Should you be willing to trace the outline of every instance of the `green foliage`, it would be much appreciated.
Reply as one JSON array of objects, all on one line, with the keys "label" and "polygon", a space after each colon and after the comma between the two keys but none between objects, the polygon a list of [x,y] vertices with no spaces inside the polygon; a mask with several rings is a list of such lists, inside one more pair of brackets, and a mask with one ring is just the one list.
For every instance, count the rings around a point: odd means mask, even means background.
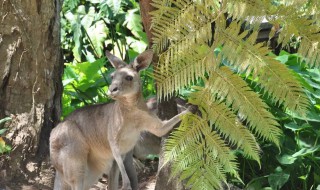
[{"label": "green foliage", "polygon": [[[110,80],[107,76],[114,70],[104,57],[105,50],[110,50],[117,56],[128,62],[132,61],[138,54],[145,50],[147,44],[146,35],[143,31],[141,20],[139,13],[139,4],[133,0],[123,0],[119,1],[109,0],[94,0],[86,1],[82,0],[74,1],[64,1],[62,11],[61,26],[62,24],[61,35],[62,33],[61,41],[64,54],[65,68],[63,78],[64,93],[63,96],[63,117],[76,109],[85,105],[110,101],[106,94]],[[146,71],[143,71],[141,76],[145,86],[143,93],[145,97],[154,95],[155,91],[153,77],[151,77],[152,67]]]},{"label": "green foliage", "polygon": [[76,109],[83,106],[99,102],[106,102],[110,101],[105,93],[107,89],[108,82],[106,78],[103,78],[107,70],[104,66],[106,61],[104,57],[91,63],[89,62],[85,62],[78,64],[71,63],[67,64],[64,70],[63,83],[64,89],[63,100],[64,104],[63,115],[65,116]]},{"label": "green foliage", "polygon": [[[146,37],[142,30],[141,18],[139,16],[139,6],[135,1],[125,0],[120,1],[104,0],[93,0],[89,1],[69,1],[65,1],[63,5],[61,22],[62,28],[62,49],[63,47],[66,62],[80,62],[87,60],[91,62],[95,60],[94,58],[100,58],[104,56],[104,49],[109,46],[114,50],[116,55],[128,61],[134,57],[134,55],[144,50],[147,46]],[[130,55],[125,55],[128,50]]]},{"label": "green foliage", "polygon": [[[270,154],[274,159],[284,145],[284,140],[287,136],[287,132],[283,125],[281,113],[293,121],[317,120],[317,113],[313,110],[319,106],[314,99],[318,95],[318,91],[308,91],[318,85],[316,79],[307,79],[288,64],[283,64],[280,60],[285,58],[275,56],[268,47],[266,43],[256,43],[260,24],[263,19],[267,19],[274,26],[269,36],[274,38],[275,32],[280,32],[278,39],[279,45],[285,47],[293,37],[299,40],[298,50],[299,60],[304,60],[304,66],[307,71],[312,70],[316,76],[318,70],[311,67],[320,67],[319,44],[320,30],[318,17],[319,13],[319,1],[244,1],[192,1],[154,0],[154,6],[158,9],[150,13],[153,17],[154,50],[159,53],[159,62],[155,70],[155,77],[157,84],[159,98],[167,98],[176,93],[187,92],[182,88],[194,85],[188,93],[188,97],[190,102],[199,106],[201,113],[201,117],[195,116],[184,117],[181,125],[168,140],[165,148],[166,154],[166,161],[173,161],[174,175],[180,175],[180,179],[186,179],[189,186],[193,189],[217,189],[221,187],[220,181],[226,181],[229,174],[237,178],[238,164],[236,156],[230,156],[232,151],[241,158],[244,157],[253,160],[263,169],[267,162],[263,156],[260,162],[260,150],[257,141],[263,151],[266,144],[274,149]],[[291,173],[281,167],[273,167],[267,178],[271,188],[279,189],[289,181],[293,181]],[[317,151],[315,147],[305,150],[308,155]],[[316,103],[315,107],[310,110],[310,105]],[[314,125],[312,129],[317,130]]]},{"label": "green foliage", "polygon": [[[304,87],[309,99],[313,104],[308,113],[303,118],[293,112],[286,110],[281,110],[274,106],[271,106],[271,112],[278,117],[284,133],[280,142],[282,149],[280,153],[269,144],[261,142],[261,147],[264,155],[261,160],[262,164],[261,170],[255,169],[255,164],[247,160],[241,159],[240,166],[240,171],[243,173],[241,178],[247,183],[246,188],[251,189],[261,189],[265,188],[280,189],[309,189],[318,187],[320,184],[320,167],[319,163],[320,159],[320,144],[319,140],[320,136],[320,108],[319,110],[320,97],[317,92],[320,90],[320,76],[319,69],[312,69],[308,68],[305,61],[301,57],[296,54],[289,54],[283,51],[276,59],[287,66],[294,71],[298,79]],[[265,96],[265,101],[271,103],[270,97]]]},{"label": "green foliage", "polygon": [[[0,129],[0,155],[6,153],[10,152],[11,150],[11,146],[7,145],[6,143],[1,136],[3,134],[8,130],[4,128],[2,129]],[[0,125],[8,121],[11,121],[11,118],[9,117],[5,117],[7,118],[0,119]]]}]

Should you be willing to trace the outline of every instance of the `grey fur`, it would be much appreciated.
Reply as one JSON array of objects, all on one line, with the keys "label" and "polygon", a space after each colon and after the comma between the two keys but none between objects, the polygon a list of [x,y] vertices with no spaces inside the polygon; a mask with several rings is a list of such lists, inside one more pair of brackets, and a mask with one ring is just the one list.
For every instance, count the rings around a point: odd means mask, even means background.
[{"label": "grey fur", "polygon": [[[139,55],[132,64],[126,65],[120,59],[109,53],[105,53],[116,70],[113,74],[113,79],[109,89],[108,94],[116,101],[112,103],[90,106],[79,109],[74,112],[52,130],[50,137],[50,154],[51,162],[56,169],[55,190],[64,190],[68,189],[77,190],[88,190],[99,178],[103,173],[111,171],[113,161],[115,160],[119,168],[122,178],[124,190],[131,190],[132,188],[123,161],[122,156],[131,151],[138,140],[142,131],[147,131],[160,137],[169,132],[180,120],[180,115],[185,114],[187,110],[167,121],[161,121],[156,115],[149,111],[145,102],[142,96],[140,76],[138,72],[143,69],[148,67],[151,62],[153,53],[149,50]],[[109,184],[109,189],[114,190],[117,188],[117,184]],[[113,182],[118,184],[117,177],[114,178]]]}]

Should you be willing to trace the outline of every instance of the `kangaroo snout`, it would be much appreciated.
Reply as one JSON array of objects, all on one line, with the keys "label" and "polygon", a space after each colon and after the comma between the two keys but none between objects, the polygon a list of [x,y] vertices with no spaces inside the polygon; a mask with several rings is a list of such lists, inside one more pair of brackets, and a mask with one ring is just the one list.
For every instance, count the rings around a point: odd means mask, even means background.
[{"label": "kangaroo snout", "polygon": [[119,88],[117,87],[113,87],[109,88],[108,92],[113,93],[115,93],[119,91]]}]

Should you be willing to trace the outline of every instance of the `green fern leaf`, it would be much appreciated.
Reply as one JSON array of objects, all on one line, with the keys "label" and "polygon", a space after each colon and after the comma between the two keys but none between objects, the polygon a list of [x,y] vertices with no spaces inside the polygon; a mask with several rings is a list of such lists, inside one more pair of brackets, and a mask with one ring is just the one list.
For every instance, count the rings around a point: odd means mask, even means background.
[{"label": "green fern leaf", "polygon": [[254,137],[247,128],[242,125],[237,119],[235,115],[231,112],[225,104],[217,102],[212,96],[210,91],[207,89],[203,89],[199,91],[192,94],[189,100],[192,103],[197,105],[201,107],[202,111],[202,116],[210,121],[210,125],[215,127],[216,130],[227,140],[232,144],[230,145],[235,145],[239,148],[243,149],[245,156],[246,156],[255,160],[259,163],[260,158],[259,157],[259,147]]},{"label": "green fern leaf", "polygon": [[[254,44],[257,35],[254,31],[245,41],[242,37],[247,35],[247,31],[243,34],[237,35],[238,31],[240,31],[241,27],[240,23],[233,23],[224,30],[225,24],[223,23],[221,24],[217,24],[217,33],[215,38],[219,39],[215,43],[224,45],[221,52],[227,59],[230,63],[229,67],[235,68],[238,72],[247,74],[246,76],[252,74],[254,78],[258,77],[257,82],[274,98],[275,102],[282,104],[291,111],[294,111],[301,115],[305,115],[307,112],[309,104],[308,100],[301,85],[295,78],[291,71],[284,65],[280,63],[268,55],[269,51],[267,47],[263,47],[262,44]],[[230,49],[236,50],[231,52]]]},{"label": "green fern leaf", "polygon": [[304,117],[308,111],[310,103],[301,85],[298,81],[294,76],[291,70],[290,70],[283,64],[281,64],[277,61],[269,57],[267,66],[260,69],[260,73],[258,74],[258,78],[259,78],[258,82],[265,90],[267,92],[273,97],[274,101],[284,105],[288,109]]},{"label": "green fern leaf", "polygon": [[[299,52],[310,66],[320,66],[319,59],[319,22],[319,3],[310,3],[314,6],[305,6],[307,1],[280,1],[284,4],[277,5],[267,0],[258,1],[246,0],[237,1],[233,0],[228,1],[154,0],[153,5],[157,10],[151,13],[153,21],[152,25],[154,49],[159,55],[159,61],[154,70],[159,99],[166,98],[180,91],[183,87],[197,83],[197,79],[202,78],[205,83],[205,87],[193,87],[196,91],[191,95],[190,102],[199,105],[202,117],[190,114],[183,117],[181,126],[172,133],[165,146],[166,163],[173,160],[173,175],[180,175],[180,179],[186,180],[188,185],[192,189],[221,189],[221,181],[226,181],[226,175],[231,174],[238,179],[236,158],[232,153],[230,146],[241,149],[246,157],[259,161],[259,148],[254,135],[271,142],[279,146],[279,138],[282,133],[274,116],[268,112],[268,106],[263,102],[258,93],[253,92],[248,85],[238,74],[252,77],[261,88],[263,94],[272,97],[275,103],[302,116],[307,112],[309,103],[304,90],[289,68],[275,60],[265,43],[256,43],[259,32],[259,26],[262,19],[267,19],[275,28],[268,36],[272,37],[280,29],[279,41],[284,46],[289,43],[293,35],[301,39]],[[222,49],[216,56],[216,48]],[[232,17],[232,23],[226,21]],[[245,122],[249,126],[244,126],[241,122]]]},{"label": "green fern leaf", "polygon": [[[225,141],[221,139],[220,135],[213,131],[211,127],[208,124],[206,120],[198,116],[191,114],[182,118],[182,122],[178,129],[175,130],[167,141],[165,147],[165,157],[166,163],[170,160],[174,162],[172,175],[176,175],[181,174],[180,179],[188,179],[187,184],[191,184],[200,183],[205,186],[210,185],[211,189],[214,187],[220,187],[220,181],[226,179],[225,172],[227,172],[238,177],[237,170],[237,166],[235,156],[231,153],[230,149],[226,146]],[[204,173],[199,171],[212,172],[214,173],[215,178],[211,180],[205,179]],[[200,182],[196,176],[200,176],[203,180]],[[209,171],[207,170],[209,166],[211,167]],[[192,127],[190,127],[190,123],[192,123]]]},{"label": "green fern leaf", "polygon": [[231,72],[229,68],[224,66],[209,73],[209,78],[207,82],[206,86],[217,99],[225,100],[227,106],[231,106],[232,110],[239,113],[238,114],[243,120],[247,120],[249,125],[250,129],[255,131],[257,135],[261,137],[266,140],[273,142],[279,146],[279,137],[282,133],[280,129],[277,126],[279,125],[272,114],[266,110],[270,108],[262,101],[258,94],[257,94],[250,89],[245,81],[237,75]]}]

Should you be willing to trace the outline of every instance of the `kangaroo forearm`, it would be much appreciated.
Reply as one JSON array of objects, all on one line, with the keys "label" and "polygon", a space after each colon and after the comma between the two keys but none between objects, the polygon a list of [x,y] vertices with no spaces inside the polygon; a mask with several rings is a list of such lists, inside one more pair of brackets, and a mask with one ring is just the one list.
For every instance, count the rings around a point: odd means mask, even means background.
[{"label": "kangaroo forearm", "polygon": [[181,116],[188,112],[186,111],[183,112],[175,116],[169,120],[165,121],[162,121],[162,122],[161,126],[158,126],[154,128],[149,129],[148,131],[159,137],[161,137],[165,135],[170,131],[171,131],[173,127],[181,121]]}]

